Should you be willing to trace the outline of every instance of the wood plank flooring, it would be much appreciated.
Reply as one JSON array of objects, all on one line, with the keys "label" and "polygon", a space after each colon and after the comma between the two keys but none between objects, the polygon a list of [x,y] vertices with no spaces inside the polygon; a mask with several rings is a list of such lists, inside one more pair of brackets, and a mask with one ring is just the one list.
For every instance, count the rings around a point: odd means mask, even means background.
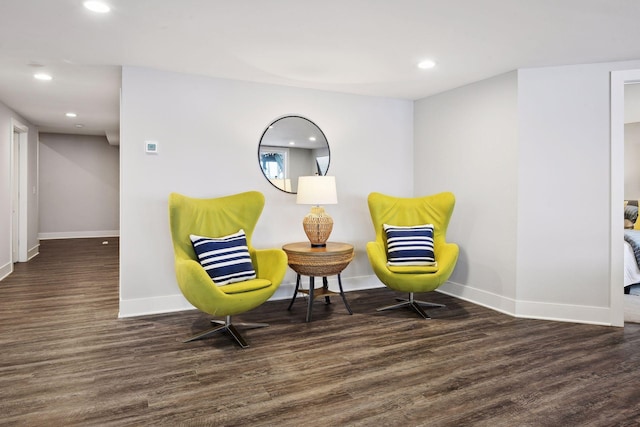
[{"label": "wood plank flooring", "polygon": [[395,294],[386,288],[346,293],[354,313],[351,317],[338,297],[329,306],[317,299],[311,323],[304,323],[305,300],[297,301],[291,313],[286,310],[289,301],[271,301],[237,320],[269,323],[271,327],[244,331],[250,347],[242,350],[225,335],[185,344],[182,339],[208,326],[208,316],[192,311],[118,320],[118,239],[43,240],[40,255],[30,262],[17,264],[14,273],[0,283],[0,426],[504,426],[640,426],[640,324],[618,328],[513,318],[436,292],[419,297],[448,305],[445,309],[430,310],[433,319],[424,321],[409,311],[376,312],[375,308],[393,303]]}]

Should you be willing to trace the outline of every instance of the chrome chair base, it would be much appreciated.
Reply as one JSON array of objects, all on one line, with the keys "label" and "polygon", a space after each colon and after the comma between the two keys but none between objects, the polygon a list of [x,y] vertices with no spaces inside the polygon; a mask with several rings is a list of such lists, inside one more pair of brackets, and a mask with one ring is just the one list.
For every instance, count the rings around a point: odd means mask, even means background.
[{"label": "chrome chair base", "polygon": [[423,309],[423,307],[428,308],[441,308],[446,306],[442,304],[431,303],[417,300],[414,299],[414,293],[409,293],[409,299],[397,298],[395,299],[401,303],[383,307],[377,309],[377,311],[382,311],[394,309],[399,308],[408,307],[412,309],[425,319],[429,319],[431,318]]},{"label": "chrome chair base", "polygon": [[250,346],[239,332],[236,327],[237,326],[245,328],[260,328],[270,326],[265,323],[231,323],[231,316],[226,316],[225,321],[211,319],[211,324],[215,324],[217,325],[190,337],[183,342],[185,343],[204,338],[219,332],[226,332],[239,344],[241,348],[246,348]]}]

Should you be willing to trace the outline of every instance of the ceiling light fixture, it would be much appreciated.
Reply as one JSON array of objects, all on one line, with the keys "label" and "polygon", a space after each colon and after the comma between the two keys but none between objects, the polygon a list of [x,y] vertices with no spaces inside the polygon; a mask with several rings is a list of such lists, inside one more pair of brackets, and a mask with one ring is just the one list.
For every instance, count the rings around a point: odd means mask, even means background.
[{"label": "ceiling light fixture", "polygon": [[316,141],[316,137],[312,136],[310,138],[309,136],[309,141]]},{"label": "ceiling light fixture", "polygon": [[107,13],[110,11],[110,7],[105,3],[101,1],[98,1],[90,0],[83,3],[84,7],[91,11],[98,13]]},{"label": "ceiling light fixture", "polygon": [[68,117],[73,118],[77,117],[77,114],[73,112],[69,112],[65,114],[67,118]]},{"label": "ceiling light fixture", "polygon": [[35,75],[34,73],[34,78],[44,81],[48,81],[52,80],[52,76],[48,74],[44,73],[36,73]]},{"label": "ceiling light fixture", "polygon": [[424,60],[419,63],[418,64],[418,68],[423,69],[430,69],[435,67],[436,63],[432,60]]},{"label": "ceiling light fixture", "polygon": [[78,128],[82,128],[85,126],[82,124],[76,124],[75,127]]}]

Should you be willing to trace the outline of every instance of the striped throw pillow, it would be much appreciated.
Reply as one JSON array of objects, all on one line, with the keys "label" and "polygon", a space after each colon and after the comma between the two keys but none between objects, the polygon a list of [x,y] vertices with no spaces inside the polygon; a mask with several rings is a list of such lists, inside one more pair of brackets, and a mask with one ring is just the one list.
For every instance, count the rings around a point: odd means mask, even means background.
[{"label": "striped throw pillow", "polygon": [[413,226],[398,226],[385,224],[383,225],[387,238],[387,265],[392,266],[433,266],[437,265],[435,258],[433,235],[434,228],[433,224],[428,224]]},{"label": "striped throw pillow", "polygon": [[193,235],[189,235],[195,251],[202,266],[213,280],[216,285],[224,285],[256,278],[256,273],[252,264],[247,244],[245,232],[242,229],[235,233],[227,236],[215,238]]}]

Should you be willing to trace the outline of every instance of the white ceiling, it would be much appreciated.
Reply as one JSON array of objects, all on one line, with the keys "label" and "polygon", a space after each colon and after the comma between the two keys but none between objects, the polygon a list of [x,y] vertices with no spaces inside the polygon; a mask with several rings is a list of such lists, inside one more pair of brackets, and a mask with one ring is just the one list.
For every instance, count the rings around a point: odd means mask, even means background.
[{"label": "white ceiling", "polygon": [[[219,77],[377,96],[417,99],[518,68],[640,59],[640,0],[293,0],[105,0],[113,8],[110,14],[98,15],[82,8],[82,0],[0,0],[0,100],[44,131],[100,135],[118,131],[120,67],[126,65]],[[427,71],[415,68],[418,61],[431,57],[439,65]],[[51,82],[35,81],[31,75],[42,69],[54,74]],[[63,116],[68,110],[79,113],[75,120]]]}]

